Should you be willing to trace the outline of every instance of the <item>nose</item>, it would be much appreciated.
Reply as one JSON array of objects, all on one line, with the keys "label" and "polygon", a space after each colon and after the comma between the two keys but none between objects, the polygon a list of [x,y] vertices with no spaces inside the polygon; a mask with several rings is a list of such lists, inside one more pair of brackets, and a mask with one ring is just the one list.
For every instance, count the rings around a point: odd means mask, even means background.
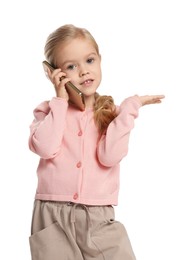
[{"label": "nose", "polygon": [[86,67],[87,66],[82,65],[84,66],[80,66],[80,77],[85,76],[87,74],[89,74],[89,72]]}]

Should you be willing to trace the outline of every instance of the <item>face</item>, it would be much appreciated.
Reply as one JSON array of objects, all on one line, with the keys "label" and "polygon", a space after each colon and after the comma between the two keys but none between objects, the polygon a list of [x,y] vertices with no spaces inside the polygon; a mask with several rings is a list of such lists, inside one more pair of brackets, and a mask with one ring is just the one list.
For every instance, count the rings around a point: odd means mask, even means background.
[{"label": "face", "polygon": [[97,52],[96,52],[95,48],[90,40],[77,38],[73,40],[63,48],[59,49],[57,57],[57,63],[58,67],[62,69],[62,71],[66,73],[67,77],[70,78],[72,83],[79,89],[83,92],[86,105],[92,106],[94,102],[94,95],[101,81],[101,59]]}]

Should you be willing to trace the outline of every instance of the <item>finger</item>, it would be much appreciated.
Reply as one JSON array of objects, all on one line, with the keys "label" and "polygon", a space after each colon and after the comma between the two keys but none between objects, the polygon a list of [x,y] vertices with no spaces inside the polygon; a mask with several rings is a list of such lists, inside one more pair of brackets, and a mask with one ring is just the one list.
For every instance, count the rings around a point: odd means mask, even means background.
[{"label": "finger", "polygon": [[61,71],[61,70],[57,71],[54,71],[53,76],[53,80],[55,84],[59,85],[61,83],[61,79],[65,78],[65,76],[66,74],[62,72]]},{"label": "finger", "polygon": [[151,96],[153,99],[161,99],[165,98],[165,95],[155,95]]},{"label": "finger", "polygon": [[69,78],[65,78],[67,77],[63,76],[59,78],[60,82],[61,85],[62,83],[62,86],[66,86],[64,85],[72,79]]},{"label": "finger", "polygon": [[152,95],[154,96],[150,96],[150,100],[147,102],[150,102],[150,104],[161,103],[162,99],[166,96],[162,95]]}]

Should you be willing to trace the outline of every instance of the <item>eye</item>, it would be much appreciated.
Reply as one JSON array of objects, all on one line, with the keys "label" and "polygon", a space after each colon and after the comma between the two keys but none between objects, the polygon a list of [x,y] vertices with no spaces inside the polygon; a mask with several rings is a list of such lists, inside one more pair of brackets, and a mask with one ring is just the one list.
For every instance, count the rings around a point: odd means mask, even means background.
[{"label": "eye", "polygon": [[87,63],[91,64],[92,63],[94,62],[94,58],[89,58],[88,60],[87,58]]},{"label": "eye", "polygon": [[67,70],[74,70],[77,66],[72,64],[67,66]]}]

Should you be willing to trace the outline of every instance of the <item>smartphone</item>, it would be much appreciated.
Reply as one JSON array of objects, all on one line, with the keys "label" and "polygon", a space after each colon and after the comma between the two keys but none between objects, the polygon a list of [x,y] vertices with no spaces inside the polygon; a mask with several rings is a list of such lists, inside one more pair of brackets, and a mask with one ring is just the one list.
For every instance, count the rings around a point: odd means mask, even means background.
[{"label": "smartphone", "polygon": [[[85,110],[85,105],[83,93],[75,86],[70,82],[70,81],[66,83],[65,86],[69,96],[69,102],[74,105],[78,108],[83,111]],[[51,65],[51,64],[46,61],[44,61],[42,62],[45,73],[48,78],[48,73],[47,69],[49,68],[51,71],[51,72],[56,69]],[[63,77],[60,79],[64,78],[66,77]]]}]

